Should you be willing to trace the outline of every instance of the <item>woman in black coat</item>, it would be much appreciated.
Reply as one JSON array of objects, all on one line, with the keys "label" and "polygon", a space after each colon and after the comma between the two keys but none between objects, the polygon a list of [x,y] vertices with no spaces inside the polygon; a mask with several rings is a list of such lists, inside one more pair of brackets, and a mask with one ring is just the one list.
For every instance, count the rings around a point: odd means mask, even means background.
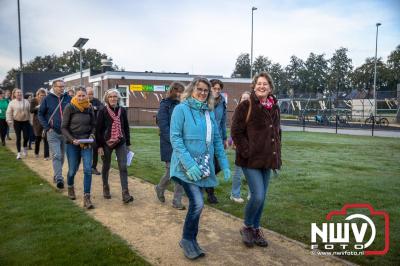
[{"label": "woman in black coat", "polygon": [[98,152],[103,160],[102,172],[103,188],[103,195],[105,199],[110,199],[111,197],[108,180],[111,161],[111,156],[114,149],[117,157],[122,190],[122,200],[125,204],[133,201],[133,197],[130,195],[128,187],[127,158],[128,147],[130,146],[130,138],[129,125],[127,117],[127,113],[125,109],[118,104],[121,98],[119,91],[115,89],[111,89],[106,92],[104,98],[105,106],[98,113],[96,128],[96,140],[98,147]]}]

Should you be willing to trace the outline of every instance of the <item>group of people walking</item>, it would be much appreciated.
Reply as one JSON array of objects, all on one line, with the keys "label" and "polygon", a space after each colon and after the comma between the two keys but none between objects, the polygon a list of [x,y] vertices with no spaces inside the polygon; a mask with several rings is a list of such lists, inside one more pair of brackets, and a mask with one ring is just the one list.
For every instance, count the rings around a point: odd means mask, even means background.
[{"label": "group of people walking", "polygon": [[[244,217],[244,224],[240,231],[243,243],[248,247],[256,245],[266,247],[268,243],[259,226],[265,203],[271,171],[281,168],[281,145],[280,112],[276,98],[273,94],[274,84],[270,75],[263,71],[253,78],[251,92],[244,92],[234,113],[231,124],[231,138],[227,137],[226,122],[226,102],[221,92],[225,85],[218,79],[211,80],[201,77],[195,78],[186,88],[181,82],[173,82],[170,86],[167,97],[160,102],[160,108],[157,114],[157,124],[159,128],[161,161],[165,162],[165,172],[155,187],[155,194],[160,202],[165,202],[165,190],[172,179],[174,183],[173,208],[184,211],[187,207],[181,202],[184,192],[189,200],[181,239],[179,244],[187,258],[195,259],[206,255],[197,240],[200,218],[204,206],[203,193],[206,192],[207,200],[210,204],[217,204],[218,200],[215,193],[215,188],[218,184],[217,174],[221,171],[226,182],[231,178],[230,166],[225,151],[229,146],[235,149],[235,164],[230,199],[237,203],[245,202],[240,196],[241,176],[243,172],[249,187],[249,194]],[[24,101],[21,90],[15,89],[12,94],[13,100],[6,107],[0,90],[0,119],[2,143],[5,136],[4,125],[13,125],[16,133],[18,154],[17,159],[26,156],[27,139],[25,126],[29,121],[29,112],[33,113],[34,132],[37,146],[43,140],[45,149],[44,156],[49,157],[46,148],[50,150],[56,186],[60,189],[64,189],[64,178],[62,172],[65,152],[68,160],[67,182],[69,199],[75,200],[74,178],[82,160],[83,163],[83,206],[88,209],[94,208],[90,195],[91,189],[92,174],[101,174],[103,183],[103,195],[105,199],[111,199],[110,187],[108,182],[112,151],[116,150],[122,193],[122,202],[127,203],[134,201],[128,189],[127,158],[130,144],[130,133],[127,112],[119,103],[121,97],[117,89],[111,89],[105,92],[103,103],[93,97],[93,88],[79,87],[72,98],[64,90],[64,83],[61,79],[53,82],[52,90],[46,96],[46,90],[39,90],[32,102]],[[97,158],[99,154],[103,161],[101,172],[97,171]],[[24,138],[21,154],[21,131]],[[35,148],[35,155],[40,151]]]}]

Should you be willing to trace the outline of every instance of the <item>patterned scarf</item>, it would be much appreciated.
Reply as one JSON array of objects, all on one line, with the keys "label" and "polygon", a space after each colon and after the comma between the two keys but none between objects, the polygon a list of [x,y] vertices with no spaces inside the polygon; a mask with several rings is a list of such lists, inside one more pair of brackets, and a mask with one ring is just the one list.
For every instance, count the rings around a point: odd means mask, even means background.
[{"label": "patterned scarf", "polygon": [[274,99],[272,98],[274,97],[269,96],[266,100],[262,101],[261,99],[260,102],[265,109],[270,110],[272,109],[272,107],[275,103]]},{"label": "patterned scarf", "polygon": [[89,108],[91,105],[89,99],[86,99],[82,101],[79,101],[77,97],[75,96],[74,96],[71,101],[71,104],[77,108],[78,108],[80,112],[81,112],[85,111],[83,110]]},{"label": "patterned scarf", "polygon": [[119,108],[117,116],[114,112],[108,105],[106,105],[107,111],[112,120],[111,135],[110,139],[115,140],[121,137],[122,137],[122,132],[120,119],[121,111],[121,107]]}]

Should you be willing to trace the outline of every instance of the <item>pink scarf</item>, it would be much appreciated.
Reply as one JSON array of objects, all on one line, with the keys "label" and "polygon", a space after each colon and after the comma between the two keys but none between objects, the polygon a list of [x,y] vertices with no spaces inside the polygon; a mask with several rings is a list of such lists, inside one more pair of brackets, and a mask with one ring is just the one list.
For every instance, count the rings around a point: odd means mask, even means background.
[{"label": "pink scarf", "polygon": [[121,136],[122,138],[122,132],[120,118],[121,112],[121,108],[119,108],[117,116],[113,110],[112,111],[108,105],[106,105],[107,110],[112,120],[111,135],[110,139],[115,140],[120,138]]},{"label": "pink scarf", "polygon": [[271,110],[273,105],[275,104],[275,102],[273,98],[274,97],[269,96],[265,101],[260,101],[263,107],[268,110]]}]

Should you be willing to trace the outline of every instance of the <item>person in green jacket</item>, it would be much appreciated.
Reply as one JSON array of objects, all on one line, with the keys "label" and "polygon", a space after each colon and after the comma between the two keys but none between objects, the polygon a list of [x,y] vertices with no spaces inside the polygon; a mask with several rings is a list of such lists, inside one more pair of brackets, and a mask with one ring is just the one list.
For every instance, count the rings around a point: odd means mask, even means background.
[{"label": "person in green jacket", "polygon": [[0,131],[2,146],[5,146],[5,139],[7,134],[8,126],[7,122],[6,121],[6,112],[9,102],[4,96],[4,94],[3,90],[0,89]]}]

